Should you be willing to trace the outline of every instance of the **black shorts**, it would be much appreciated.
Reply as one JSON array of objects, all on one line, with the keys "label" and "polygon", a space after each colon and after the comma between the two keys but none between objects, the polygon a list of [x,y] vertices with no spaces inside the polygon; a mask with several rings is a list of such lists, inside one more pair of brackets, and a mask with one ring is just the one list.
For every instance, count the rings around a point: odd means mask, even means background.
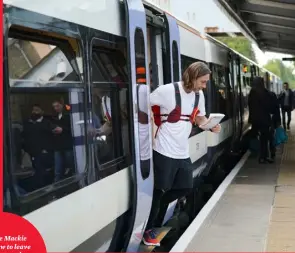
[{"label": "black shorts", "polygon": [[155,184],[154,187],[156,189],[167,191],[171,189],[188,189],[193,188],[193,173],[191,160],[190,158],[184,159],[175,159],[167,157],[153,150],[153,156]]}]

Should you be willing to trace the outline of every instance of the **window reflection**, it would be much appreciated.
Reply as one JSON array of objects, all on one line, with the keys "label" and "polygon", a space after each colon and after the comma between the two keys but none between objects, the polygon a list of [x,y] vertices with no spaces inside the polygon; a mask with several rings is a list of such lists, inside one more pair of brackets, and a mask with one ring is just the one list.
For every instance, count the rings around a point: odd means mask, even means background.
[{"label": "window reflection", "polygon": [[141,166],[141,170],[143,179],[145,179],[149,176],[150,170],[151,157],[150,142],[151,132],[149,131],[148,102],[148,88],[146,80],[145,50],[144,49],[144,39],[142,30],[136,30],[135,39],[136,64],[136,71],[137,89],[138,109],[137,107],[138,115],[138,123],[139,145],[140,158]]},{"label": "window reflection", "polygon": [[219,66],[214,64],[212,67],[212,83],[213,83],[216,94],[216,100],[217,102],[215,110],[216,112],[225,114],[225,115],[229,114],[227,112],[227,104],[226,100],[228,99],[228,90],[226,80],[226,70],[223,66]]},{"label": "window reflection", "polygon": [[[59,81],[67,82],[68,81],[75,82],[79,81],[78,69],[81,64],[81,59],[78,57],[72,59],[71,64],[63,52],[58,46],[47,44],[26,40],[9,38],[8,52],[9,56],[8,60],[10,84],[11,87],[33,87],[54,86]],[[73,65],[77,67],[76,71],[73,69]]]}]

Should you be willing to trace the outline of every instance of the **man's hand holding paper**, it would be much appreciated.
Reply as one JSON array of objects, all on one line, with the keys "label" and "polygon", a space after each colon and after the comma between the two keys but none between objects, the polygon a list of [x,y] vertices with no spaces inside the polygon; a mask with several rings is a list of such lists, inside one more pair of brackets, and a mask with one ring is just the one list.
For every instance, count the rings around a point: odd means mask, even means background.
[{"label": "man's hand holding paper", "polygon": [[210,115],[206,122],[205,122],[201,125],[199,127],[204,130],[210,130],[215,133],[219,133],[221,129],[220,122],[225,115],[223,114],[210,114]]}]

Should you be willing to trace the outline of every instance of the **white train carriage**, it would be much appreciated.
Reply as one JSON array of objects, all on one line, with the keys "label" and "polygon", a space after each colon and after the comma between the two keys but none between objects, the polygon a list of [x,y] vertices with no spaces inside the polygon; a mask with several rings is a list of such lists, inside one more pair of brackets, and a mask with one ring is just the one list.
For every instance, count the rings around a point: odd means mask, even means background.
[{"label": "white train carriage", "polygon": [[[190,218],[194,218],[199,206],[196,195],[201,187],[202,178],[206,180],[224,169],[221,165],[230,152],[238,149],[244,128],[246,105],[241,102],[250,89],[242,88],[242,80],[251,78],[258,73],[258,66],[209,36],[204,37],[197,31],[149,2],[138,0],[62,1],[4,0],[4,95],[5,135],[4,178],[4,210],[21,215],[28,220],[40,231],[49,252],[65,252],[138,251],[151,206],[153,187],[152,143],[153,138],[149,94],[158,85],[180,81],[183,70],[194,61],[207,62],[212,70],[212,78],[205,92],[207,113],[220,112],[227,115],[222,123],[223,129],[220,134],[207,133],[194,126],[189,142],[196,189],[187,198],[186,209]],[[54,183],[54,162],[49,162],[44,173],[45,185],[40,188],[37,183],[36,174],[22,138],[24,123],[30,116],[31,106],[37,104],[42,107],[45,116],[51,117],[52,102],[58,100],[65,104],[71,121],[72,149],[74,165],[66,177]],[[241,63],[256,66],[255,70],[241,75]],[[176,201],[168,207],[164,223],[172,217]],[[103,125],[108,130],[102,134],[92,134]],[[110,113],[107,119],[102,111]],[[56,148],[53,144],[52,156]]]}]

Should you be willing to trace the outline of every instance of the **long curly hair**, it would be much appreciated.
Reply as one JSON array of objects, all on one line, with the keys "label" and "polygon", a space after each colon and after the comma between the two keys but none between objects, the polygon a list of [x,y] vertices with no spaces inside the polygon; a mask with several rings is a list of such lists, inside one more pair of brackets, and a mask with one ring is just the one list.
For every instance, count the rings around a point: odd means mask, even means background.
[{"label": "long curly hair", "polygon": [[192,90],[194,85],[194,81],[201,77],[211,73],[210,69],[209,69],[208,65],[202,62],[194,62],[185,70],[182,77],[184,85],[184,87],[190,90]]}]

